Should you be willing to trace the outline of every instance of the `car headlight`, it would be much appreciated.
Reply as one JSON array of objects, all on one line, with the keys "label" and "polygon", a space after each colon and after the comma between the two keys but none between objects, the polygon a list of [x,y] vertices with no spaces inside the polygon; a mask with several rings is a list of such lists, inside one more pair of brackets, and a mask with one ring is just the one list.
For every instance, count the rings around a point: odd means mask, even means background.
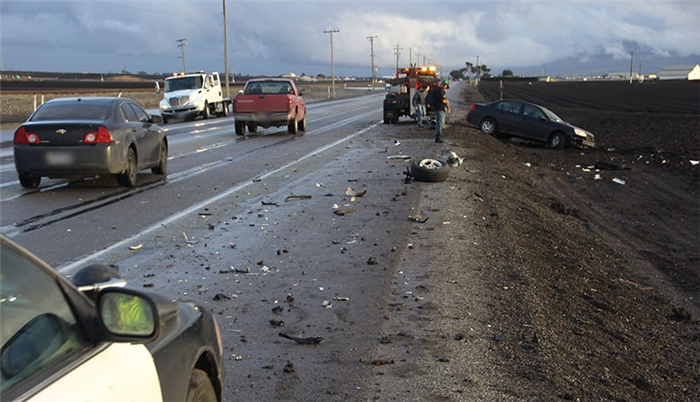
[{"label": "car headlight", "polygon": [[585,138],[589,136],[589,133],[586,131],[578,128],[574,128],[574,133],[578,136],[584,137]]}]

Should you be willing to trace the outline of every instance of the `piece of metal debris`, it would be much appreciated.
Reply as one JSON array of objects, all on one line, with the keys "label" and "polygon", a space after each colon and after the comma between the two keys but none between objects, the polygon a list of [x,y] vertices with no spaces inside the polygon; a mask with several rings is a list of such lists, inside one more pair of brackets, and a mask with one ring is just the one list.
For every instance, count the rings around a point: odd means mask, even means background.
[{"label": "piece of metal debris", "polygon": [[392,155],[387,157],[388,160],[400,159],[403,160],[410,160],[412,156],[408,155]]},{"label": "piece of metal debris", "polygon": [[296,337],[285,334],[280,332],[279,335],[281,337],[295,341],[296,343],[303,344],[319,344],[323,339],[323,337]]},{"label": "piece of metal debris", "polygon": [[285,201],[287,201],[291,199],[310,199],[313,197],[310,195],[297,195],[291,194],[285,198]]},{"label": "piece of metal debris", "polygon": [[348,208],[344,209],[335,210],[334,213],[335,214],[341,216],[343,216],[349,213],[351,213],[357,211],[353,208]]},{"label": "piece of metal debris", "polygon": [[144,246],[141,244],[137,244],[139,245],[129,246],[129,250],[139,250]]},{"label": "piece of metal debris", "polygon": [[425,223],[429,218],[422,215],[411,215],[407,218],[412,221],[414,222],[421,223]]}]

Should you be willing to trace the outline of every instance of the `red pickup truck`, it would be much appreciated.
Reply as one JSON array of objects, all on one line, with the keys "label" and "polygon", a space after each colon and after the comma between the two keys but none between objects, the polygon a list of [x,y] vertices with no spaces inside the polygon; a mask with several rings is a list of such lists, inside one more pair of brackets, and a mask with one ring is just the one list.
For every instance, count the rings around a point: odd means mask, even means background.
[{"label": "red pickup truck", "polygon": [[306,107],[300,91],[293,80],[282,78],[259,78],[249,80],[232,102],[233,113],[235,118],[235,129],[236,135],[244,135],[246,126],[250,133],[255,133],[258,126],[268,128],[273,126],[278,127],[286,125],[290,134],[296,134],[300,131],[306,131]]}]

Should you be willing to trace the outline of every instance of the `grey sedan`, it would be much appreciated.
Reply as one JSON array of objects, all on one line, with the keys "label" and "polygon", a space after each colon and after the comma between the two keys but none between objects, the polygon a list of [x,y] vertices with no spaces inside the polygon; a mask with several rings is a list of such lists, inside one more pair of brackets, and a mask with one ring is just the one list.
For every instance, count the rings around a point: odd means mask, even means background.
[{"label": "grey sedan", "polygon": [[15,166],[22,186],[28,188],[38,188],[42,177],[57,178],[80,178],[115,175],[120,185],[132,187],[137,184],[137,172],[149,168],[157,175],[165,175],[167,170],[168,144],[162,129],[158,124],[162,121],[160,116],[150,115],[139,105],[131,99],[118,97],[77,97],[52,99],[41,106],[14,132],[14,152]]}]

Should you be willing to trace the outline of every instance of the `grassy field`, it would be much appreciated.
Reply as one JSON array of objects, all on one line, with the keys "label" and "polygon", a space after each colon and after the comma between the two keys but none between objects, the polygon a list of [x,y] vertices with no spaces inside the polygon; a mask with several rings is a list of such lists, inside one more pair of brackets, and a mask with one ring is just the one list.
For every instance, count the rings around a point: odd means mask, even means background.
[{"label": "grassy field", "polygon": [[[0,128],[7,129],[20,124],[28,118],[35,109],[44,102],[54,98],[78,96],[116,96],[118,92],[82,93],[68,93],[22,94],[6,93],[0,92]],[[121,96],[130,98],[137,102],[146,109],[156,109],[162,97],[154,92],[150,91],[122,92]],[[331,86],[328,82],[321,84],[302,84],[298,85],[304,90],[304,98],[308,101],[317,101],[329,98]],[[336,98],[343,98],[361,95],[365,92],[357,88],[366,88],[366,84],[360,83],[346,84],[336,82]],[[234,87],[230,89],[232,96],[236,93],[240,87]],[[382,87],[378,85],[375,90],[382,91]]]}]

